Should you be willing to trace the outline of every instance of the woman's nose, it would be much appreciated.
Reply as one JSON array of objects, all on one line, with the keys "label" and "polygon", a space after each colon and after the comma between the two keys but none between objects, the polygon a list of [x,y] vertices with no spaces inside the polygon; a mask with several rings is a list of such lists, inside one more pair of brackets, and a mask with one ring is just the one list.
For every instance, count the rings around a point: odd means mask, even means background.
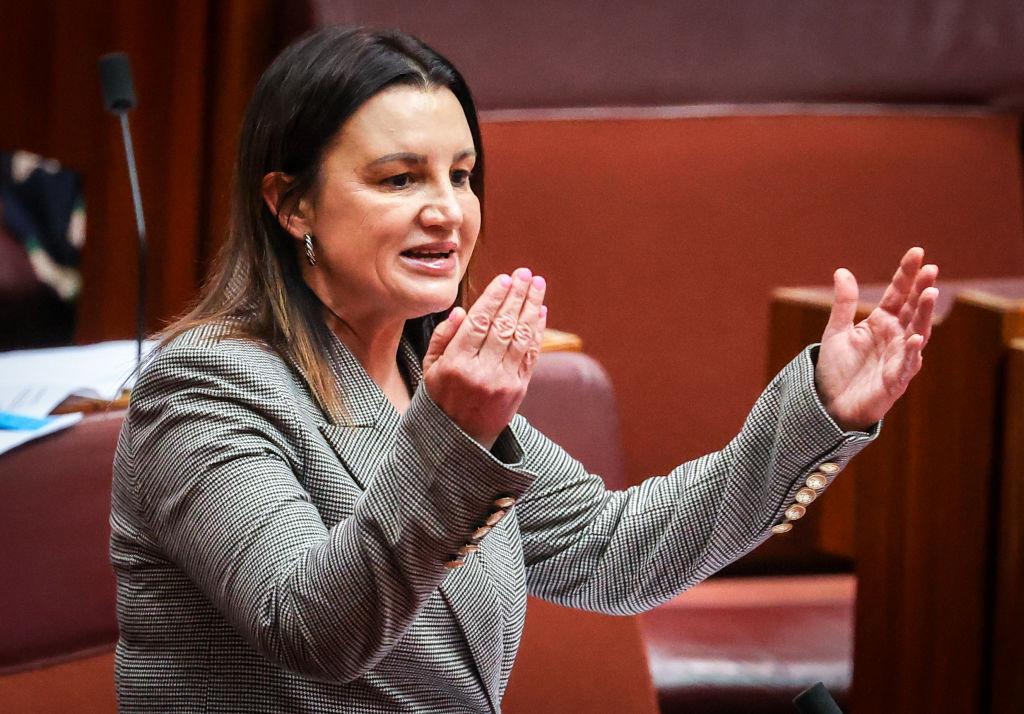
[{"label": "woman's nose", "polygon": [[453,230],[461,226],[463,219],[463,210],[453,189],[450,185],[438,189],[424,206],[421,211],[420,217],[425,226],[432,227],[440,227],[449,230]]}]

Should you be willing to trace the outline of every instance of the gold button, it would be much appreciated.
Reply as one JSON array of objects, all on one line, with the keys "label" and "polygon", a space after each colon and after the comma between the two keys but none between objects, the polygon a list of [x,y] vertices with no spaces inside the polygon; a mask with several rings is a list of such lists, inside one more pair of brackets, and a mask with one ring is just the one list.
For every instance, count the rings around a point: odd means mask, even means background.
[{"label": "gold button", "polygon": [[814,501],[817,496],[816,492],[813,488],[805,487],[799,490],[795,495],[796,502],[803,505],[807,505]]},{"label": "gold button", "polygon": [[821,464],[818,468],[819,470],[828,475],[832,475],[836,473],[840,470],[838,465],[834,463],[828,462]]},{"label": "gold button", "polygon": [[508,513],[504,510],[499,510],[490,514],[487,518],[485,522],[487,526],[494,526]]},{"label": "gold button", "polygon": [[493,502],[493,505],[501,509],[505,509],[510,507],[516,503],[516,499],[511,497],[500,497]]},{"label": "gold button", "polygon": [[474,540],[480,540],[489,533],[493,529],[489,526],[481,526],[475,530],[472,534],[471,538]]},{"label": "gold button", "polygon": [[783,522],[772,527],[771,531],[775,534],[781,534],[786,533],[793,529],[793,524],[789,522]]},{"label": "gold button", "polygon": [[790,520],[797,520],[803,517],[806,513],[806,509],[804,506],[797,504],[792,504],[785,512],[786,518]]},{"label": "gold button", "polygon": [[458,554],[463,557],[471,553],[473,553],[479,550],[479,545],[467,543],[458,549]]},{"label": "gold button", "polygon": [[465,563],[463,559],[454,558],[445,562],[445,567],[448,569],[454,569],[463,566]]},{"label": "gold button", "polygon": [[811,488],[816,490],[824,488],[827,484],[827,479],[825,475],[821,473],[813,473],[806,479],[806,485]]}]

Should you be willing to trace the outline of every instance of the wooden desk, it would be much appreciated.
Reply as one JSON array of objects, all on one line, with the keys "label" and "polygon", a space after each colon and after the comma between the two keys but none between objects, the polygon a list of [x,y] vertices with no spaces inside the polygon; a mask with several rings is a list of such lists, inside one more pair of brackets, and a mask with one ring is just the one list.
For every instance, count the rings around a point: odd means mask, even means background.
[{"label": "wooden desk", "polygon": [[[1024,352],[1015,338],[1024,337],[1024,278],[943,284],[936,328],[926,353],[924,369],[887,418],[881,438],[860,456],[795,531],[789,546],[795,555],[806,549],[853,557],[858,578],[853,705],[856,712],[951,712],[1024,711],[1021,589],[1024,584],[1022,533],[1024,458]],[[826,289],[777,290],[772,308],[770,365],[776,370],[801,345],[818,338],[827,320],[832,294]],[[880,295],[881,286],[868,286],[863,291],[862,317]]]}]

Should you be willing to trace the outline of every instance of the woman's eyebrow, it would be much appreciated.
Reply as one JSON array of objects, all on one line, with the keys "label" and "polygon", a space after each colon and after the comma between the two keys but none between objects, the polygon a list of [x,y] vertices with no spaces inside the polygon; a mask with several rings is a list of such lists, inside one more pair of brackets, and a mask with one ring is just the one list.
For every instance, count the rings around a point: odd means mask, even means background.
[{"label": "woman's eyebrow", "polygon": [[405,163],[422,164],[427,163],[427,158],[423,155],[407,152],[399,152],[382,156],[370,162],[369,166],[374,166],[395,161],[400,161]]},{"label": "woman's eyebrow", "polygon": [[[385,155],[371,161],[367,166],[372,167],[391,162],[396,161],[413,164],[424,164],[428,163],[427,157],[423,155],[410,152],[399,152]],[[452,162],[456,163],[465,159],[475,157],[477,153],[474,148],[468,148],[456,153],[453,157]]]}]

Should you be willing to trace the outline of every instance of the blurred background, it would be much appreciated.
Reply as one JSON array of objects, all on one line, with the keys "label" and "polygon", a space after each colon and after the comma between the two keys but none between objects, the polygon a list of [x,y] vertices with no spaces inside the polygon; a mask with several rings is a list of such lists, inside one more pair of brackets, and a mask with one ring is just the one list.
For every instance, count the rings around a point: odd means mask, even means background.
[{"label": "blurred background", "polygon": [[[157,330],[189,305],[224,234],[233,157],[242,113],[259,74],[285,45],[312,28],[334,23],[398,27],[418,36],[451,59],[467,78],[482,114],[488,180],[483,238],[473,265],[477,283],[524,264],[549,280],[550,325],[580,336],[585,352],[603,365],[617,398],[622,477],[627,486],[727,443],[767,379],[819,330],[818,320],[786,314],[785,299],[826,307],[832,271],[845,265],[867,286],[886,282],[906,248],[920,244],[941,268],[945,317],[962,286],[1012,301],[1024,297],[1013,279],[1024,274],[1024,186],[1022,182],[1021,115],[1024,110],[1024,5],[1018,0],[708,0],[470,2],[357,0],[200,0],[169,2],[51,0],[0,3],[0,174],[6,181],[0,208],[0,350],[132,338],[135,330],[136,234],[118,121],[103,110],[96,61],[103,52],[126,51],[133,64],[138,106],[130,115],[149,232],[148,329]],[[946,667],[920,673],[920,682],[967,676],[962,700],[937,692],[923,711],[994,711],[993,667],[995,563],[1023,550],[994,551],[1002,481],[994,480],[978,498],[948,491],[948,530],[979,534],[977,550],[963,556],[978,572],[950,567],[948,578],[973,577],[965,661],[951,654]],[[806,537],[770,546],[736,574],[855,573],[861,526],[852,490]],[[956,412],[947,392],[934,404],[964,418],[994,414],[1007,397],[971,402],[976,385],[966,384]],[[951,485],[1005,461],[1003,436],[987,440],[987,462],[963,461],[949,476]],[[890,455],[911,471],[910,442],[935,428],[889,429]],[[17,190],[17,177],[41,166],[48,178],[32,194]],[[890,480],[859,469],[873,484],[869,497],[888,504]],[[962,607],[948,602],[931,610],[932,621]],[[902,619],[863,630],[876,640]],[[810,287],[810,292],[779,294],[783,287]]]}]

